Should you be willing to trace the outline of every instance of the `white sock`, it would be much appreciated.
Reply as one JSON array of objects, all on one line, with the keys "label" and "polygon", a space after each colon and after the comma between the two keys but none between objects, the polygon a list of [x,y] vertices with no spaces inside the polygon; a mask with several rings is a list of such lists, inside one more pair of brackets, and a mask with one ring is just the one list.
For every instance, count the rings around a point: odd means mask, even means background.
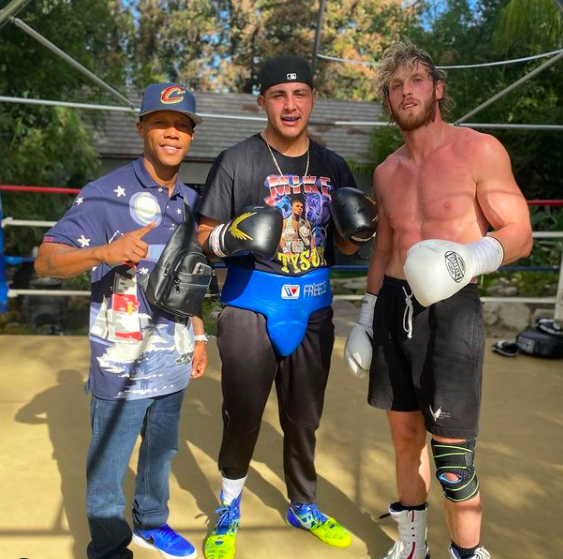
[{"label": "white sock", "polygon": [[222,491],[223,499],[225,504],[229,504],[239,496],[242,492],[245,483],[248,476],[240,479],[234,480],[229,479],[223,476],[222,479]]}]

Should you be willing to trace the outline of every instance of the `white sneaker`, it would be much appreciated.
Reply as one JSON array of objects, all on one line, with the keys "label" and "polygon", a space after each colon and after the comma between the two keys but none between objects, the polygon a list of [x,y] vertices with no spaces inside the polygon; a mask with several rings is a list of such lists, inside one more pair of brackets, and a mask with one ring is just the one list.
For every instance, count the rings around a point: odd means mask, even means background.
[{"label": "white sneaker", "polygon": [[[491,555],[489,553],[485,548],[481,546],[475,550],[474,554],[464,559],[490,559]],[[461,559],[459,553],[450,545],[449,551],[451,559]]]},{"label": "white sneaker", "polygon": [[391,504],[388,510],[392,518],[398,523],[399,537],[384,559],[429,559],[427,540],[427,521],[428,509],[427,505],[423,511],[416,511],[404,510],[399,512],[393,509]]}]

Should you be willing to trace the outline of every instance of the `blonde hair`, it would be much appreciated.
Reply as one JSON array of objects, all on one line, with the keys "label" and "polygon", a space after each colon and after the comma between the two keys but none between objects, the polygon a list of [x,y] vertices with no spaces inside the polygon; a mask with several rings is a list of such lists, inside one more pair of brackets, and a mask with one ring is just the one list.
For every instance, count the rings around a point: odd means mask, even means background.
[{"label": "blonde hair", "polygon": [[453,106],[453,101],[449,95],[446,79],[447,75],[445,71],[437,68],[429,54],[425,51],[417,47],[410,42],[396,42],[385,50],[380,61],[377,74],[378,88],[385,109],[389,112],[389,85],[393,76],[400,66],[407,65],[411,65],[415,66],[421,63],[427,67],[434,86],[439,80],[443,85],[443,96],[438,101],[442,115],[447,115]]}]

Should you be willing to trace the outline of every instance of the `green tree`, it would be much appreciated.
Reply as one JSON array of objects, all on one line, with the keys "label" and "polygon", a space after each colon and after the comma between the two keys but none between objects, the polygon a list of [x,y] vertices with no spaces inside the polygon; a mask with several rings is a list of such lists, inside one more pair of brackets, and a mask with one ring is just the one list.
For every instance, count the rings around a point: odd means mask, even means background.
[{"label": "green tree", "polygon": [[[137,14],[129,41],[132,72],[135,84],[141,88],[154,79],[178,79],[196,89],[210,91],[252,92],[256,90],[258,69],[264,59],[282,53],[297,54],[310,60],[312,56],[319,3],[303,0],[137,0],[128,3],[130,14]],[[345,0],[327,3],[322,34],[321,52],[334,56],[371,63],[378,46],[391,30],[400,28],[413,10],[402,10],[400,3],[393,0]],[[367,100],[374,99],[373,83],[374,71],[369,65],[348,64],[319,60],[317,82],[321,95],[333,98]]]},{"label": "green tree", "polygon": [[[536,40],[524,41],[523,36],[536,37],[535,30],[525,34],[519,26],[512,27],[513,42],[508,44],[507,10],[513,5],[532,0],[483,0],[476,2],[465,0],[453,0],[445,4],[436,1],[419,4],[419,13],[402,37],[408,38],[429,52],[438,65],[461,65],[493,62],[507,58],[519,58],[551,50],[561,43],[561,36],[540,45]],[[510,154],[517,180],[527,198],[560,198],[563,187],[563,151],[561,147],[561,132],[486,129],[482,132],[491,133],[501,140]],[[559,123],[563,120],[560,86],[563,81],[563,60],[525,83],[471,118],[472,122],[497,123],[545,124]],[[448,70],[448,84],[456,105],[449,119],[452,123],[538,66],[543,60],[533,60],[525,63],[480,68]],[[397,135],[376,129],[373,135],[379,162],[395,147]],[[546,19],[542,25],[535,19],[534,26],[557,25]]]},{"label": "green tree", "polygon": [[407,6],[392,0],[381,1],[377,0],[344,0],[340,2],[328,2],[323,28],[321,52],[336,57],[360,62],[364,64],[323,61],[319,64],[320,74],[320,88],[324,96],[331,98],[362,101],[374,101],[378,97],[375,87],[376,63],[385,47],[392,42],[398,40],[405,31],[410,30],[418,15],[419,7],[417,3]]},{"label": "green tree", "polygon": [[539,52],[547,49],[560,48],[563,34],[563,4],[556,0],[511,0],[501,11],[495,34],[496,47],[501,51],[508,52],[514,49],[515,45],[525,46]]},{"label": "green tree", "polygon": [[[9,184],[66,186],[79,187],[94,175],[97,165],[97,155],[82,121],[92,116],[72,109],[2,103],[0,109],[0,183]],[[29,3],[17,16],[82,64],[111,84],[123,89],[126,59],[122,46],[122,29],[127,26],[128,13],[123,12],[119,1],[79,0],[44,0]],[[0,90],[4,95],[54,100],[109,102],[108,94],[92,87],[84,76],[11,23],[6,22],[0,30]],[[71,200],[68,196],[58,196],[3,193],[3,213],[19,218],[57,219]],[[7,228],[7,252],[25,253],[42,238],[43,229],[13,229]]]},{"label": "green tree", "polygon": [[[503,8],[497,18],[493,44],[496,51],[511,57],[538,54],[560,48],[563,40],[563,4],[557,0],[510,0]],[[503,134],[513,156],[517,178],[528,198],[560,198],[563,186],[563,150],[561,146],[561,132],[533,132]],[[509,121],[525,123],[546,124],[560,123],[563,119],[561,84],[563,80],[563,61],[559,61],[529,81],[506,99],[510,104]],[[524,71],[529,72],[546,59],[527,63]],[[515,77],[507,72],[502,77]]]}]

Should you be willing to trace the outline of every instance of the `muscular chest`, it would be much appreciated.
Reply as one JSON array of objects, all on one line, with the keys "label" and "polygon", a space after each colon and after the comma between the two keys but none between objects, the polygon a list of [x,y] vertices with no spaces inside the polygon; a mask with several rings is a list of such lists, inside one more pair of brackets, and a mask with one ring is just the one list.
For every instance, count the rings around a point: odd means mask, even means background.
[{"label": "muscular chest", "polygon": [[469,165],[454,157],[450,156],[437,156],[429,158],[420,165],[408,164],[399,165],[384,188],[382,202],[392,228],[399,229],[422,223],[462,219],[475,205],[476,185]]}]

